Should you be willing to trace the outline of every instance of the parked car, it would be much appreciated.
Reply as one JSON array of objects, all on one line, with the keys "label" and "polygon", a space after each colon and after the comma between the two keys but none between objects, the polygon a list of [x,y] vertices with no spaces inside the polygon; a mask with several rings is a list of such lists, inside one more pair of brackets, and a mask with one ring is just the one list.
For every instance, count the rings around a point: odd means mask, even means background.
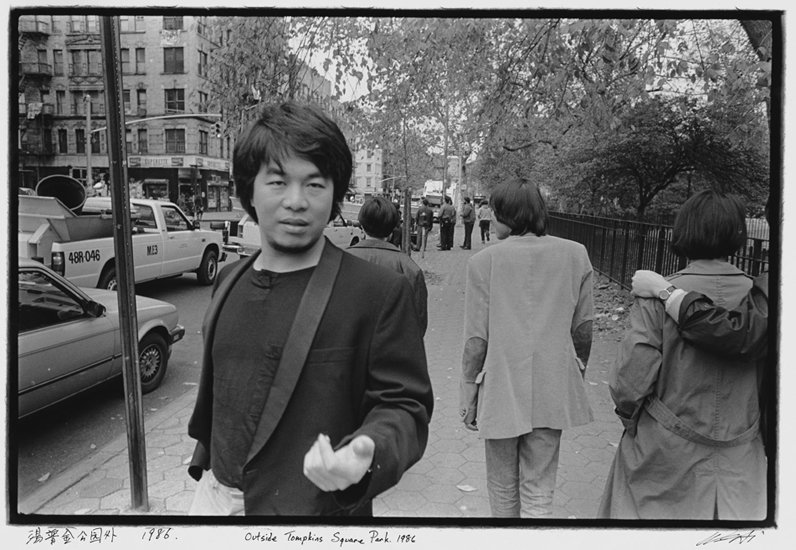
[{"label": "parked car", "polygon": [[[122,371],[120,323],[116,292],[91,288],[79,288],[41,263],[23,258],[18,258],[18,413],[20,418],[41,410],[119,375]],[[141,373],[142,393],[149,393],[159,386],[165,375],[173,344],[183,338],[185,330],[178,322],[178,312],[174,305],[146,297],[136,296],[138,328],[138,354]]]}]

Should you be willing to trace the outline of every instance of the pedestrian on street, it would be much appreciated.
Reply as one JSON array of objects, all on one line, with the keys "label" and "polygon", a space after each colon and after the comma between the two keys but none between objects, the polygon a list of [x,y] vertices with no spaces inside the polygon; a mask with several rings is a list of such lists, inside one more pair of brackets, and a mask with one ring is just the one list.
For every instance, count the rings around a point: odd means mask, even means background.
[{"label": "pedestrian on street", "polygon": [[414,293],[416,307],[423,335],[426,331],[428,322],[427,309],[427,302],[428,294],[424,274],[422,270],[408,255],[403,253],[397,246],[389,242],[390,236],[398,223],[399,214],[393,204],[383,197],[375,197],[367,200],[360,209],[358,219],[366,235],[366,239],[348,247],[347,251],[356,256],[404,275],[409,281]]},{"label": "pedestrian on street", "polygon": [[422,197],[421,205],[416,214],[416,221],[418,228],[418,243],[417,250],[421,250],[421,258],[424,258],[424,254],[426,249],[428,236],[433,229],[433,211],[429,206],[428,198]]},{"label": "pedestrian on street", "polygon": [[469,197],[465,197],[461,215],[464,228],[464,242],[461,248],[467,250],[471,249],[472,232],[475,224],[475,211],[471,204],[471,200]]},{"label": "pedestrian on street", "polygon": [[477,211],[477,220],[479,224],[482,245],[490,240],[490,223],[492,215],[491,210],[488,205],[488,201],[482,200]]},{"label": "pedestrian on street", "polygon": [[194,205],[195,215],[197,220],[201,220],[203,212],[203,201],[200,193],[197,193],[194,198]]},{"label": "pedestrian on street", "polygon": [[548,217],[546,205],[536,185],[526,179],[514,179],[500,185],[493,191],[490,201],[498,244],[483,249],[468,259],[465,294],[464,347],[460,388],[460,413],[466,429],[476,430],[485,443],[487,487],[492,515],[496,517],[551,517],[562,430],[590,423],[594,419],[587,398],[584,377],[591,349],[593,312],[593,273],[586,248],[579,243],[547,235]]},{"label": "pedestrian on street", "polygon": [[456,220],[456,209],[453,207],[451,198],[447,194],[444,198],[444,203],[439,212],[440,236],[440,250],[451,250],[453,246],[454,232],[454,228]]},{"label": "pedestrian on street", "polygon": [[198,441],[188,473],[199,481],[190,514],[197,515],[371,516],[373,498],[396,484],[407,469],[420,459],[426,446],[433,401],[421,329],[410,284],[405,277],[341,251],[323,236],[324,227],[339,214],[352,172],[352,158],[348,144],[337,125],[317,107],[291,102],[262,106],[256,120],[238,137],[232,159],[241,205],[260,227],[260,251],[221,270],[203,325],[204,344],[203,363],[196,404],[189,425],[189,434]]},{"label": "pedestrian on street", "polygon": [[609,387],[618,415],[625,429],[610,470],[598,517],[628,519],[759,520],[766,518],[766,459],[760,425],[761,381],[764,361],[751,366],[742,360],[724,357],[686,343],[678,330],[677,323],[666,314],[662,303],[675,288],[702,293],[724,308],[736,308],[752,289],[752,279],[725,259],[747,243],[745,209],[739,197],[707,189],[690,197],[679,210],[673,226],[673,250],[688,259],[688,266],[668,278],[670,285],[657,299],[636,298],[614,368],[610,374]]}]

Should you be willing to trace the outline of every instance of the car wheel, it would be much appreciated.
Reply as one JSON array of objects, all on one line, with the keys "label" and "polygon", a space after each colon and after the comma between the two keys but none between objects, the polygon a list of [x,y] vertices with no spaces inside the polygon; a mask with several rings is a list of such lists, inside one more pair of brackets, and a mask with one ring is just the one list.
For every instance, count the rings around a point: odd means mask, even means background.
[{"label": "car wheel", "polygon": [[212,285],[214,282],[217,274],[218,266],[217,255],[214,250],[207,250],[204,255],[197,273],[199,283],[203,285]]},{"label": "car wheel", "polygon": [[103,272],[101,276],[99,281],[98,288],[108,290],[117,290],[118,284],[115,267],[109,265]]},{"label": "car wheel", "polygon": [[139,344],[139,364],[141,376],[141,380],[142,394],[146,394],[154,390],[159,386],[163,379],[167,368],[168,358],[168,348],[166,342],[163,337],[155,333],[149,333],[143,338]]}]

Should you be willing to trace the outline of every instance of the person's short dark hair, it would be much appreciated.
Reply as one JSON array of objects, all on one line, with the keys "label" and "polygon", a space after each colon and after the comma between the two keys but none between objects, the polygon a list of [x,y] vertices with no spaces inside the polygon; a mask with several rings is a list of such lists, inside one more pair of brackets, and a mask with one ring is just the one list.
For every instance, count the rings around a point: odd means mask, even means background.
[{"label": "person's short dark hair", "polygon": [[273,161],[279,166],[287,158],[295,156],[314,164],[323,176],[332,179],[334,199],[330,220],[335,218],[340,212],[340,208],[348,190],[352,172],[352,156],[345,138],[336,123],[315,106],[290,101],[280,104],[267,104],[260,108],[257,118],[237,138],[233,154],[233,170],[237,193],[243,207],[254,221],[258,221],[255,209],[252,204],[254,179],[263,167]]},{"label": "person's short dark hair", "polygon": [[376,238],[385,238],[390,236],[397,225],[399,220],[399,214],[393,203],[383,197],[374,197],[367,200],[362,206],[358,215],[358,219],[365,233]]},{"label": "person's short dark hair", "polygon": [[490,198],[490,205],[493,210],[497,220],[511,229],[510,235],[520,235],[531,232],[538,236],[545,236],[548,225],[548,211],[544,200],[537,186],[529,180],[522,178],[515,178],[497,186],[492,192]]},{"label": "person's short dark hair", "polygon": [[738,196],[713,190],[704,190],[690,197],[680,208],[675,218],[673,229],[672,251],[691,260],[724,258],[733,254],[747,242],[746,213],[744,205]]},{"label": "person's short dark hair", "polygon": [[483,206],[488,205],[488,201],[485,199],[480,202],[480,206]]},{"label": "person's short dark hair", "polygon": [[429,202],[428,202],[427,198],[423,197],[421,202],[424,206],[428,206]]},{"label": "person's short dark hair", "polygon": [[447,204],[452,204],[452,200],[449,196],[445,195],[444,198],[444,202]]},{"label": "person's short dark hair", "polygon": [[464,197],[464,199],[463,199],[465,203],[469,204],[470,202],[470,198],[468,197]]}]

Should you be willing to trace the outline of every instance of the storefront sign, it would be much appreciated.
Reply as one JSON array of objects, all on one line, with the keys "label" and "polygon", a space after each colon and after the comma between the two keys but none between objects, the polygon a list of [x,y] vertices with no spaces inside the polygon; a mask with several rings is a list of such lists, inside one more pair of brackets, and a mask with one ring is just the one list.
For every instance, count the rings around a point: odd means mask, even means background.
[{"label": "storefront sign", "polygon": [[207,170],[213,170],[229,172],[230,164],[228,160],[218,159],[213,159],[197,156],[130,156],[128,159],[128,166],[145,168],[156,167],[174,167],[195,166]]}]

